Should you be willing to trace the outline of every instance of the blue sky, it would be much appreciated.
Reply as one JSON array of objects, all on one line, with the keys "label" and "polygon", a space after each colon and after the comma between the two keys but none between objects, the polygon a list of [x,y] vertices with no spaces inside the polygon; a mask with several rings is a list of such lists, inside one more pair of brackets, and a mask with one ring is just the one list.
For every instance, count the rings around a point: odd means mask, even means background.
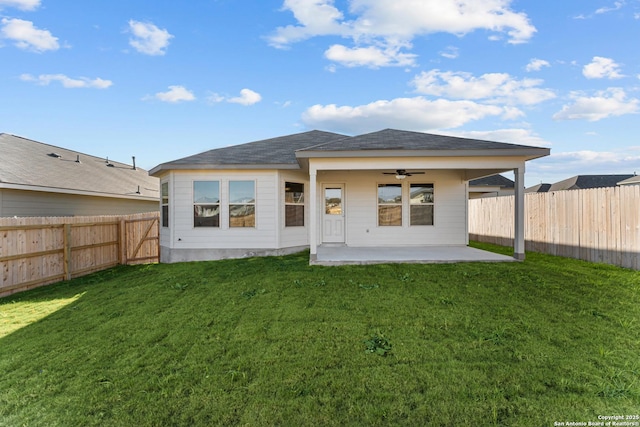
[{"label": "blue sky", "polygon": [[138,166],[146,168],[205,150],[315,129],[356,135],[389,127],[548,147],[552,156],[528,163],[526,185],[554,182],[579,174],[640,172],[640,53],[640,0],[566,0],[552,4],[535,0],[260,0],[120,1],[0,0],[0,131],[126,163],[135,155]]}]

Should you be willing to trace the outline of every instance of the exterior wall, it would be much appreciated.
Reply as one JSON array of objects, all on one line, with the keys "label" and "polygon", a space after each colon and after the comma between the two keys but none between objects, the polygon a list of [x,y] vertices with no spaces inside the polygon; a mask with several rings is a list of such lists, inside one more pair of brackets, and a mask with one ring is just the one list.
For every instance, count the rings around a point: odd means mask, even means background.
[{"label": "exterior wall", "polygon": [[[249,256],[277,254],[296,252],[308,248],[308,212],[305,211],[305,227],[284,227],[284,186],[286,181],[300,182],[305,184],[305,192],[308,188],[308,175],[303,172],[267,170],[257,171],[235,170],[211,170],[209,171],[173,171],[161,177],[161,183],[169,181],[169,227],[161,227],[161,262],[172,262],[243,257]],[[251,228],[234,228],[229,226],[229,182],[236,180],[251,180],[256,182],[256,226]],[[220,227],[194,227],[193,222],[193,181],[220,181]]]},{"label": "exterior wall", "polygon": [[[279,176],[279,187],[277,195],[277,202],[279,235],[279,248],[296,247],[308,247],[309,243],[309,237],[310,221],[308,196],[310,190],[308,173],[297,171],[280,171]],[[304,227],[285,227],[284,202],[284,192],[285,182],[290,182],[303,183],[305,192],[304,223]]]},{"label": "exterior wall", "polygon": [[46,192],[5,189],[0,189],[0,216],[4,217],[53,216],[80,216],[103,215],[122,215],[158,211],[158,205],[156,201],[128,199],[122,199],[106,197],[87,196]]},{"label": "exterior wall", "polygon": [[[445,170],[433,170],[424,175],[414,175],[402,181],[407,186],[411,183],[434,183],[434,226],[409,226],[409,214],[406,202],[403,208],[403,226],[377,226],[377,184],[400,183],[391,175],[384,175],[379,171],[318,171],[318,193],[319,219],[323,216],[322,184],[345,184],[345,243],[350,246],[385,246],[428,245],[464,245],[468,244],[467,221],[467,187],[461,172]],[[317,231],[322,237],[322,229]]]}]

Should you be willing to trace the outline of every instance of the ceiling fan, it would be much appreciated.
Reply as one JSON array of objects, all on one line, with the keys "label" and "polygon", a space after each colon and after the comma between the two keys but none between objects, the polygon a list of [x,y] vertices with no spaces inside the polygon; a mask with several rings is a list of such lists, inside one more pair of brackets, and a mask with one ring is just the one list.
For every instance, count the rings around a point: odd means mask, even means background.
[{"label": "ceiling fan", "polygon": [[408,172],[404,169],[399,169],[395,171],[397,172],[383,172],[383,174],[391,175],[395,175],[396,178],[400,180],[404,179],[409,176],[420,174],[424,174],[424,172]]}]

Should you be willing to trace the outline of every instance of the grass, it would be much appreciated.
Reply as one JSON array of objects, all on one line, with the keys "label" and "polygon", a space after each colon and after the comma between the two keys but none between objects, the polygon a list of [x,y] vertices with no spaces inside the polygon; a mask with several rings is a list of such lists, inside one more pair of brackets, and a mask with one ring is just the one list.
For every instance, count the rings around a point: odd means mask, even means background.
[{"label": "grass", "polygon": [[[640,272],[533,253],[522,263],[416,265],[412,264],[332,267],[308,267],[308,253],[293,256],[176,264],[120,267],[0,300],[0,426],[74,426],[309,425],[550,426],[557,422],[597,420],[598,415],[637,415],[640,407]],[[496,246],[476,245],[484,249],[505,250]]]}]

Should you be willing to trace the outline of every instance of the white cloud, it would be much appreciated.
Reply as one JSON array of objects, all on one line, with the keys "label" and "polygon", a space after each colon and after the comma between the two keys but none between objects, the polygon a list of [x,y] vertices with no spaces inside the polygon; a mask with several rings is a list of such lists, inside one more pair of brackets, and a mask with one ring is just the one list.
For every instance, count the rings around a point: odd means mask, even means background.
[{"label": "white cloud", "polygon": [[161,92],[157,93],[152,97],[164,102],[175,103],[186,101],[192,101],[196,99],[193,93],[187,89],[183,86],[177,85],[172,85],[167,92]]},{"label": "white cloud", "polygon": [[625,2],[623,1],[616,1],[613,6],[609,7],[604,7],[600,8],[595,11],[595,14],[602,14],[621,9],[625,4]]},{"label": "white cloud", "polygon": [[548,61],[536,58],[532,58],[525,68],[527,72],[535,71],[539,71],[544,67],[550,67],[550,63]]},{"label": "white cloud", "polygon": [[236,97],[226,97],[222,96],[217,93],[211,93],[207,98],[208,102],[213,103],[217,103],[225,101],[229,103],[234,103],[246,106],[254,105],[262,100],[262,96],[258,93],[249,89],[245,88],[240,91],[240,96]]},{"label": "white cloud", "polygon": [[570,95],[574,103],[563,106],[562,110],[556,113],[553,117],[554,120],[580,120],[597,121],[608,117],[636,113],[640,110],[640,100],[634,98],[628,99],[623,89],[619,88],[610,88],[606,90],[597,92],[594,96],[589,97],[580,92],[575,92]]},{"label": "white cloud", "polygon": [[440,52],[440,56],[450,59],[456,59],[459,55],[459,49],[456,47],[452,46],[448,46],[445,50]]},{"label": "white cloud", "polygon": [[364,105],[357,106],[315,105],[309,108],[303,113],[302,120],[309,128],[329,128],[339,132],[357,134],[387,127],[425,131],[458,127],[471,121],[478,120],[491,116],[501,116],[508,113],[507,109],[492,105],[485,105],[466,100],[452,101],[441,99],[432,101],[420,96],[412,98],[398,98],[391,100],[380,100]]},{"label": "white cloud", "polygon": [[62,74],[43,74],[36,77],[29,74],[22,74],[20,77],[21,80],[29,82],[34,82],[41,85],[48,85],[52,82],[56,81],[61,83],[64,88],[88,88],[105,89],[113,85],[112,81],[99,78],[92,79],[84,77],[76,78],[74,79]]},{"label": "white cloud", "polygon": [[541,147],[548,147],[552,144],[537,135],[529,129],[507,128],[509,129],[499,129],[487,131],[454,131],[448,134],[453,136],[457,136],[476,139],[525,145]]},{"label": "white cloud", "polygon": [[413,54],[401,53],[398,47],[389,47],[382,49],[376,46],[349,48],[338,44],[334,44],[325,53],[325,57],[330,60],[344,65],[348,67],[365,66],[372,68],[376,68],[386,66],[411,66],[415,65],[415,59],[416,55]]},{"label": "white cloud", "polygon": [[268,38],[271,45],[275,47],[285,47],[291,44],[314,36],[331,35],[347,35],[350,31],[347,25],[339,22],[343,17],[343,13],[333,6],[333,0],[285,0],[281,10],[290,10],[300,25],[297,26],[291,25],[284,27],[278,27],[273,35]]},{"label": "white cloud", "polygon": [[619,72],[619,66],[616,62],[609,58],[594,56],[592,62],[583,67],[583,74],[586,78],[591,79],[605,78],[614,79],[625,77]]},{"label": "white cloud", "polygon": [[241,105],[248,106],[255,104],[261,101],[262,98],[260,94],[256,92],[246,88],[245,88],[240,91],[240,96],[238,97],[228,98],[228,102],[232,103],[236,103]]},{"label": "white cloud", "polygon": [[149,55],[164,55],[169,44],[170,39],[174,37],[165,29],[161,29],[151,23],[145,23],[133,20],[129,20],[129,30],[133,36],[129,41],[130,45],[135,48],[138,52]]},{"label": "white cloud", "polygon": [[536,31],[525,13],[512,11],[510,7],[511,0],[362,0],[350,0],[348,13],[355,18],[347,21],[344,13],[335,6],[334,0],[285,0],[282,9],[293,13],[298,24],[277,28],[268,40],[272,46],[282,48],[306,39],[318,36],[339,36],[353,39],[354,47],[334,47],[328,56],[337,57],[349,65],[381,66],[396,65],[405,61],[413,61],[414,56],[400,50],[411,47],[410,41],[417,36],[441,32],[462,36],[478,29],[507,35],[509,43],[515,44],[527,42]]},{"label": "white cloud", "polygon": [[577,175],[592,174],[631,174],[635,171],[640,171],[640,155],[634,147],[626,147],[619,150],[611,151],[602,151],[588,150],[561,152],[552,151],[550,156],[539,159],[527,166],[527,176],[534,182],[541,182],[554,183]]},{"label": "white cloud", "polygon": [[[605,173],[632,173],[637,170],[640,163],[640,155],[630,147],[615,151],[602,151],[584,150],[568,152],[553,153],[549,158],[544,160],[547,165],[562,167],[565,174],[570,173],[566,177],[582,174]],[[574,173],[566,172],[567,169],[576,171]]]},{"label": "white cloud", "polygon": [[555,97],[554,91],[539,88],[543,81],[536,79],[528,79],[518,80],[505,73],[489,73],[476,77],[466,72],[442,72],[437,69],[418,74],[412,82],[418,92],[425,95],[442,96],[459,99],[487,100],[488,102],[495,103],[530,105],[536,104]]},{"label": "white cloud", "polygon": [[28,11],[33,10],[40,6],[40,0],[0,0],[0,10],[4,7],[10,7]]},{"label": "white cloud", "polygon": [[21,49],[28,50],[40,53],[49,50],[55,50],[59,49],[58,39],[51,34],[48,30],[42,30],[35,27],[31,21],[16,19],[12,19],[2,18],[2,28],[1,33],[3,37],[14,41],[16,46]]}]

